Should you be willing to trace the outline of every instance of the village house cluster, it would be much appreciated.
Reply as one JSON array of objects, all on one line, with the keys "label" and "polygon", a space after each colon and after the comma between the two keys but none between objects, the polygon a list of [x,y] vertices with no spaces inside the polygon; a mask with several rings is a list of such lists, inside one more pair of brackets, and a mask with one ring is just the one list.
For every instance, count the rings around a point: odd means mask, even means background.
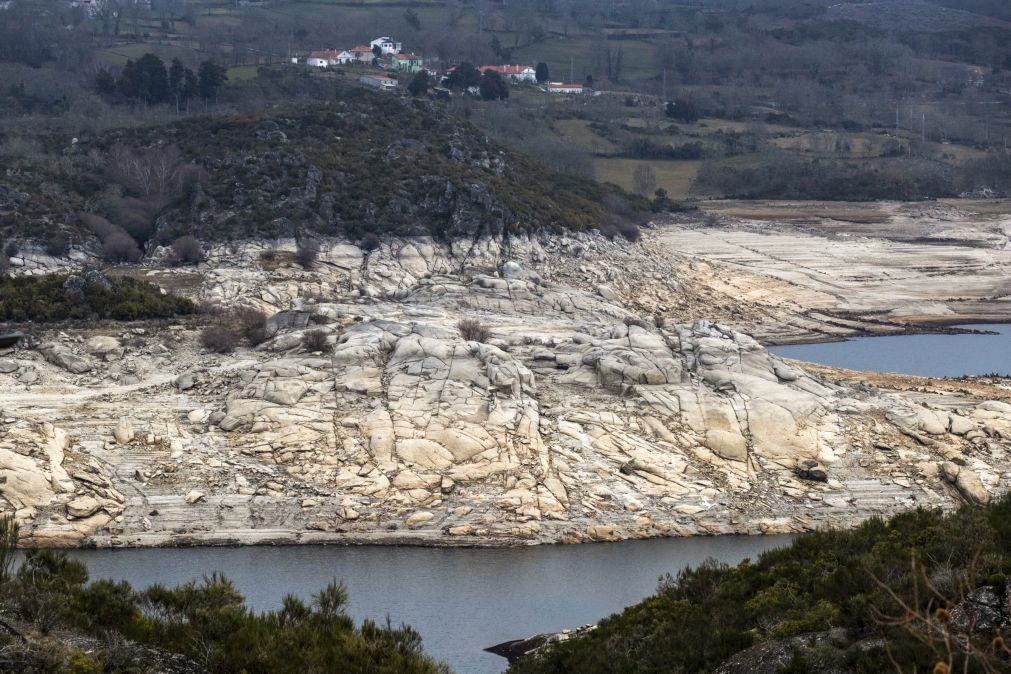
[{"label": "village house cluster", "polygon": [[372,40],[368,45],[362,44],[347,50],[339,50],[335,49],[314,51],[310,53],[306,61],[308,67],[323,68],[353,64],[373,64],[376,60],[385,61],[390,68],[399,71],[411,73],[421,71],[424,67],[424,61],[421,56],[408,52],[403,51],[402,43],[394,40],[386,35]]},{"label": "village house cluster", "polygon": [[[452,66],[442,73],[426,65],[423,56],[403,51],[403,44],[386,35],[373,40],[368,44],[361,44],[347,50],[329,49],[311,51],[305,62],[308,67],[321,69],[351,65],[376,65],[389,70],[410,74],[424,70],[437,80],[453,71],[456,66]],[[478,65],[479,72],[495,71],[508,82],[533,84],[537,83],[536,69],[530,65],[512,64]],[[392,90],[397,88],[397,79],[383,75],[364,75],[360,77],[361,84],[382,90]],[[585,94],[585,87],[579,84],[544,82],[544,91],[562,94]],[[297,57],[293,62],[298,63]]]}]

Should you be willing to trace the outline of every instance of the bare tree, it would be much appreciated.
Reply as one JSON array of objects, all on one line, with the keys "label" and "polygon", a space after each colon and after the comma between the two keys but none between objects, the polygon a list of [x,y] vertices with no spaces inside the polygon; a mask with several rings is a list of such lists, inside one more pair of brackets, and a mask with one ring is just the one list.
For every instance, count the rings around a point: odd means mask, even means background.
[{"label": "bare tree", "polygon": [[635,192],[645,196],[650,196],[655,192],[656,186],[656,177],[654,172],[648,164],[640,164],[636,166],[633,176],[633,188]]}]

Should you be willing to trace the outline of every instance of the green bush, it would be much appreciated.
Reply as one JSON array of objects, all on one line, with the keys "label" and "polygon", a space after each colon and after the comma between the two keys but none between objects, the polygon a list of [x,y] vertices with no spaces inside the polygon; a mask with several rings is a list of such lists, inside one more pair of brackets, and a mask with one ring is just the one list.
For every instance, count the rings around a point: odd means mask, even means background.
[{"label": "green bush", "polygon": [[[764,553],[757,561],[746,560],[735,567],[711,561],[662,578],[655,595],[602,621],[596,630],[514,663],[509,671],[515,674],[555,672],[636,672],[711,671],[732,656],[755,644],[840,628],[847,630],[849,646],[815,648],[795,655],[787,669],[798,672],[807,658],[832,657],[848,672],[931,671],[941,653],[947,653],[943,629],[918,630],[910,612],[930,617],[937,608],[960,601],[960,591],[992,584],[1000,594],[1011,569],[1011,495],[988,506],[968,505],[953,513],[919,509],[886,520],[871,519],[852,531],[824,531],[802,535],[789,546]],[[994,633],[983,631],[973,636],[973,656],[955,646],[952,659],[960,672],[968,660],[967,671],[1006,671],[990,641]],[[927,578],[944,597],[927,590]],[[886,647],[897,664],[890,666]],[[948,643],[964,643],[949,635]]]},{"label": "green bush", "polygon": [[7,642],[6,635],[0,635],[0,671],[103,671],[101,662],[106,662],[107,671],[149,671],[117,668],[116,662],[136,666],[124,639],[185,656],[214,673],[280,674],[310,672],[365,672],[380,674],[448,674],[448,669],[424,654],[418,633],[406,626],[377,625],[367,620],[357,629],[347,612],[348,595],[344,586],[333,581],[308,604],[293,597],[286,597],[279,612],[255,613],[245,606],[244,598],[229,581],[217,573],[172,589],[157,585],[136,592],[126,582],[99,581],[88,585],[86,566],[70,559],[62,551],[29,551],[13,582],[0,587],[0,599],[17,617],[44,632],[57,628],[75,630],[104,640],[105,648],[85,661],[79,651],[60,652],[51,648],[45,657],[31,641],[22,645]]},{"label": "green bush", "polygon": [[172,317],[195,313],[196,307],[190,300],[170,294],[163,294],[159,286],[127,277],[108,278],[97,272],[90,272],[79,276],[68,274],[56,274],[37,276],[0,277],[0,321],[45,323],[69,320],[96,320],[100,319],[135,320]]}]

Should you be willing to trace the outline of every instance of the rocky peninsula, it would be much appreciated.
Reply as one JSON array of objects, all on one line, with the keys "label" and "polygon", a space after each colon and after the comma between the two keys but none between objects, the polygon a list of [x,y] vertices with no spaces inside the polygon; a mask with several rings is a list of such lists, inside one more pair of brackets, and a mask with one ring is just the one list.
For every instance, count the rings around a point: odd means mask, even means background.
[{"label": "rocky peninsula", "polygon": [[[153,261],[117,270],[206,304],[251,306],[270,314],[268,341],[224,356],[202,348],[198,337],[207,315],[167,321],[39,329],[30,347],[0,353],[0,494],[21,525],[26,544],[56,546],[144,546],[331,542],[487,546],[737,533],[781,533],[852,525],[869,517],[919,506],[952,507],[963,501],[984,502],[1007,488],[1011,430],[1011,390],[1000,380],[943,381],[906,377],[888,379],[785,361],[769,354],[762,344],[906,331],[934,323],[1005,318],[1008,216],[957,205],[852,205],[847,225],[811,204],[798,206],[803,221],[734,211],[738,204],[716,204],[708,217],[687,215],[653,225],[638,243],[613,241],[593,233],[510,235],[442,243],[426,238],[387,238],[372,252],[339,240],[324,240],[313,270],[293,263],[294,240],[248,241],[215,246],[199,268],[179,268]],[[21,273],[53,272],[60,264],[29,246],[13,261]],[[303,333],[325,330],[326,345],[307,351]],[[485,334],[462,335],[463,319],[476,320]],[[881,236],[862,226],[872,211]]]}]

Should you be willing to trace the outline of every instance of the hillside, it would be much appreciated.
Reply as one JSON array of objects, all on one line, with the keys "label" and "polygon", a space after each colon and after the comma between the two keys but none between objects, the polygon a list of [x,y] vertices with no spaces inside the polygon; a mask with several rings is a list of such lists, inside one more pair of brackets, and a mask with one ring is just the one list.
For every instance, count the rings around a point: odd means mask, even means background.
[{"label": "hillside", "polygon": [[793,672],[890,672],[1007,671],[1008,575],[1010,568],[1008,518],[1011,502],[1007,498],[991,506],[968,506],[946,517],[938,511],[919,510],[884,520],[874,519],[849,532],[821,532],[803,535],[789,547],[764,553],[756,562],[745,561],[733,568],[712,561],[661,579],[656,595],[601,622],[596,629],[514,664],[509,671],[515,674],[550,672],[625,672],[715,671],[723,674]]},{"label": "hillside", "polygon": [[[348,88],[339,101],[245,115],[191,117],[169,125],[121,130],[72,139],[50,138],[44,153],[15,161],[0,192],[0,239],[37,239],[61,234],[76,243],[97,237],[120,253],[109,261],[130,261],[138,255],[121,250],[124,230],[140,247],[168,243],[183,234],[193,234],[206,241],[259,237],[274,238],[313,235],[360,237],[366,234],[431,235],[443,239],[544,229],[582,230],[598,226],[605,214],[604,199],[622,190],[561,174],[533,160],[495,144],[471,126],[449,116],[434,102],[379,96]],[[632,210],[622,197],[617,200],[620,209]]]},{"label": "hillside", "polygon": [[883,30],[895,30],[905,32],[947,32],[988,27],[998,27],[1011,30],[1011,23],[995,18],[963,9],[956,2],[940,3],[933,3],[920,0],[887,0],[874,2],[832,4],[827,10],[827,16],[831,19],[856,21]]}]

